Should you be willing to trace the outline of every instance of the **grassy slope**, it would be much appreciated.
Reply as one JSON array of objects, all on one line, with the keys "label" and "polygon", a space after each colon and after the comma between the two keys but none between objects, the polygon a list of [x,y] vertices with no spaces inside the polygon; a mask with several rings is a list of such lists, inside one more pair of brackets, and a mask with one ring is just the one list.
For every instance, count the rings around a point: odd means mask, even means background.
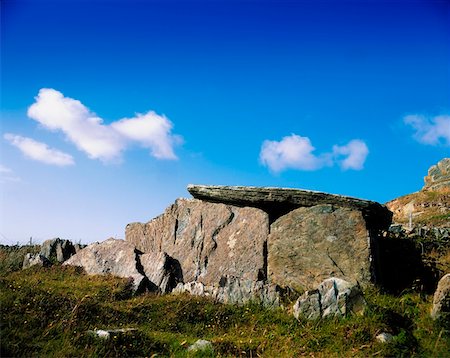
[{"label": "grassy slope", "polygon": [[[450,341],[449,332],[444,330],[442,325],[434,323],[429,317],[431,297],[411,293],[396,297],[381,294],[375,291],[365,293],[369,306],[365,316],[352,317],[341,320],[332,319],[313,322],[296,320],[287,312],[280,309],[271,311],[254,304],[241,307],[218,304],[204,298],[171,295],[163,296],[147,295],[132,297],[128,280],[107,276],[87,276],[80,269],[56,266],[48,269],[31,268],[23,271],[2,271],[0,280],[1,338],[2,356],[88,357],[139,356],[189,356],[186,347],[198,339],[207,339],[213,343],[214,351],[210,356],[245,356],[288,357],[304,355],[319,357],[341,356],[450,356]],[[139,330],[105,341],[88,334],[87,330],[132,327]],[[385,345],[375,342],[374,336],[383,331],[395,334],[395,342]]]}]

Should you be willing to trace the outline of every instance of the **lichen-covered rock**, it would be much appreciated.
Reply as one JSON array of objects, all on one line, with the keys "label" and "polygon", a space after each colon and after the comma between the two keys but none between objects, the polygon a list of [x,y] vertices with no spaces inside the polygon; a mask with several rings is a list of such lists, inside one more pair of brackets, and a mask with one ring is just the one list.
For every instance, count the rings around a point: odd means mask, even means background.
[{"label": "lichen-covered rock", "polygon": [[433,319],[442,319],[450,321],[450,274],[446,274],[441,278],[439,282],[433,298],[433,304],[432,308],[431,315]]},{"label": "lichen-covered rock", "polygon": [[76,253],[77,249],[73,243],[69,240],[65,240],[58,238],[47,240],[42,243],[40,253],[52,262],[57,262],[61,263],[65,261],[69,258]]},{"label": "lichen-covered rock", "polygon": [[218,302],[229,304],[237,304],[241,305],[251,302],[258,302],[267,307],[278,307],[280,298],[275,285],[270,285],[261,281],[241,280],[236,278],[228,277],[223,279],[219,286],[207,286],[199,282],[180,283],[173,291],[173,293],[182,293],[186,292],[193,295],[209,297]]},{"label": "lichen-covered rock", "polygon": [[444,158],[436,164],[430,167],[428,171],[428,175],[424,178],[425,184],[422,190],[429,190],[433,191],[445,189],[445,188],[450,190],[450,158]]},{"label": "lichen-covered rock", "polygon": [[188,351],[193,352],[212,351],[213,351],[213,347],[211,342],[206,340],[199,339],[193,344],[188,347]]},{"label": "lichen-covered rock", "polygon": [[222,277],[231,276],[246,280],[257,281],[265,276],[266,269],[265,264],[266,242],[269,230],[268,214],[258,209],[246,207],[241,208],[222,204],[209,203],[198,200],[178,199],[165,213],[145,224],[139,223],[133,223],[126,226],[126,241],[133,244],[144,253],[159,252],[165,252],[178,262],[182,271],[183,281],[188,282],[197,281],[207,285],[217,285]]},{"label": "lichen-covered rock", "polygon": [[133,287],[135,291],[142,291],[148,289],[148,280],[140,269],[139,258],[139,253],[132,244],[121,240],[111,238],[101,243],[94,243],[89,245],[63,263],[63,265],[81,266],[89,274],[111,274],[120,277],[129,278],[133,278]]},{"label": "lichen-covered rock", "polygon": [[40,254],[37,254],[27,253],[24,258],[24,259],[22,267],[24,269],[28,268],[32,266],[36,266],[47,267],[51,266],[51,262],[44,256]]},{"label": "lichen-covered rock", "polygon": [[357,282],[365,286],[371,282],[371,240],[370,235],[361,212],[354,209],[334,207],[330,205],[321,205],[312,207],[296,209],[281,217],[271,225],[270,233],[268,241],[268,273],[270,282],[285,287],[290,287],[296,289],[312,289],[329,277],[338,277],[355,283]]},{"label": "lichen-covered rock", "polygon": [[333,277],[323,281],[316,289],[310,291],[306,291],[296,302],[294,306],[294,316],[298,319],[305,318],[309,320],[327,317],[343,317],[351,313],[359,314],[363,312],[366,304],[360,288],[356,285],[338,278]]}]

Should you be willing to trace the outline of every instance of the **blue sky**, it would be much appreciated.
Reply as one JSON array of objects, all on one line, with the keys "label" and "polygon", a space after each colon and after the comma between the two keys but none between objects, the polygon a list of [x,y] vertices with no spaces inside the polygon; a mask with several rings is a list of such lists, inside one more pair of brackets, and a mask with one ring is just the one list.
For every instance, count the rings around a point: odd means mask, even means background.
[{"label": "blue sky", "polygon": [[127,222],[146,221],[159,214],[178,197],[188,197],[187,183],[292,187],[349,195],[383,202],[420,189],[428,167],[450,154],[450,1],[131,1],[39,1],[1,0],[1,107],[0,178],[1,192],[0,243],[11,243],[60,237],[85,242],[100,241],[111,236],[123,238]]}]

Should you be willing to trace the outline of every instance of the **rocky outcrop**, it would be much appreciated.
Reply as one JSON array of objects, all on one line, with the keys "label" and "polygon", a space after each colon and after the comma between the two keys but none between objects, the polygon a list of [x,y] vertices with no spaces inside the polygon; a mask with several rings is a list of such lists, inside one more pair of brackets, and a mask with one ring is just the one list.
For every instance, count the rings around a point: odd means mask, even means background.
[{"label": "rocky outcrop", "polygon": [[364,311],[366,304],[360,288],[356,285],[341,279],[332,277],[323,281],[316,290],[306,291],[296,302],[293,309],[294,315],[297,319],[304,318],[311,320],[327,317],[341,317],[351,314],[360,314]]},{"label": "rocky outcrop", "polygon": [[141,251],[147,253],[165,252],[180,264],[183,282],[199,282],[205,285],[218,285],[223,276],[237,277],[243,280],[256,281],[265,278],[265,258],[266,242],[269,230],[268,214],[258,209],[246,207],[242,208],[223,204],[209,203],[198,200],[179,199],[164,212],[165,213],[145,224],[139,223],[133,223],[126,226],[126,241],[133,244]]},{"label": "rocky outcrop", "polygon": [[321,192],[295,189],[262,187],[222,186],[214,186],[194,185],[190,184],[187,189],[193,197],[204,201],[224,203],[237,206],[247,206],[259,208],[268,213],[272,221],[298,207],[308,207],[320,205],[330,205],[358,210],[362,213],[371,228],[375,230],[384,230],[388,228],[391,222],[392,214],[386,207],[376,202],[345,196],[330,194]]},{"label": "rocky outcrop", "polygon": [[79,245],[75,246],[70,240],[65,240],[58,238],[54,238],[56,239],[45,240],[41,246],[40,254],[44,256],[52,262],[57,262],[62,263],[68,259],[77,252]]},{"label": "rocky outcrop", "polygon": [[300,290],[316,287],[324,280],[330,277],[338,277],[354,283],[368,285],[372,280],[371,238],[367,225],[360,211],[345,207],[334,207],[330,205],[318,205],[318,206],[298,208],[281,217],[272,224],[268,242],[268,272],[270,282]]},{"label": "rocky outcrop", "polygon": [[435,292],[433,300],[433,304],[431,314],[432,319],[442,319],[447,320],[450,324],[450,274],[445,274],[441,279],[438,284],[438,286]]},{"label": "rocky outcrop", "polygon": [[143,271],[149,281],[150,285],[156,286],[151,289],[151,291],[159,291],[162,293],[169,293],[182,279],[182,272],[179,263],[164,252],[155,253],[154,251],[150,253],[142,254],[139,259]]},{"label": "rocky outcrop", "polygon": [[428,176],[425,177],[425,185],[420,191],[397,198],[385,204],[393,213],[394,222],[406,224],[413,226],[419,226],[450,227],[450,158],[445,158],[437,164],[432,166],[428,171]]},{"label": "rocky outcrop", "polygon": [[422,190],[430,190],[432,191],[441,190],[445,188],[450,190],[450,158],[444,158],[435,165],[429,168],[428,175],[424,178],[425,184]]},{"label": "rocky outcrop", "polygon": [[44,256],[41,254],[37,254],[27,253],[24,258],[23,264],[21,268],[26,269],[32,266],[48,267],[51,266],[51,262]]}]

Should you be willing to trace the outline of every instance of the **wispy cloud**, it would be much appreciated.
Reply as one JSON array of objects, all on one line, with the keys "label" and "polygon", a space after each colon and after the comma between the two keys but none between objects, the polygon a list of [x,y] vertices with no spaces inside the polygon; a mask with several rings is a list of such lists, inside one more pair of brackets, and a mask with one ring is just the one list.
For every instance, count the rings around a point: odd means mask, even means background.
[{"label": "wispy cloud", "polygon": [[323,153],[318,155],[314,154],[315,149],[308,137],[304,137],[294,134],[289,136],[283,137],[281,141],[273,141],[267,140],[263,142],[260,153],[260,162],[274,172],[280,172],[284,170],[290,169],[310,171],[318,170],[324,167],[333,165],[337,162],[343,170],[353,169],[354,170],[361,170],[363,166],[369,151],[366,144],[360,140],[352,140],[347,145],[341,146],[333,145],[333,151],[328,153]]},{"label": "wispy cloud", "polygon": [[103,119],[97,116],[79,101],[65,96],[57,90],[44,88],[40,90],[35,102],[28,110],[28,116],[40,123],[43,127],[53,131],[62,131],[68,140],[75,144],[78,149],[86,153],[90,158],[108,161],[120,159],[123,152],[127,146],[133,143],[137,143],[149,149],[154,157],[160,159],[175,159],[174,146],[180,142],[180,137],[174,136],[171,132],[173,125],[165,116],[161,116],[152,111],[145,114],[138,114],[132,118],[125,118],[108,125],[104,124]]},{"label": "wispy cloud", "polygon": [[31,159],[51,165],[61,166],[65,166],[74,165],[74,160],[72,156],[68,154],[58,150],[51,148],[46,144],[41,142],[36,141],[30,138],[12,134],[7,132],[4,137],[9,143],[16,147],[27,157]]},{"label": "wispy cloud", "polygon": [[22,180],[17,176],[16,176],[13,170],[5,166],[0,164],[0,182],[19,182]]},{"label": "wispy cloud", "polygon": [[450,146],[450,115],[441,115],[432,117],[428,117],[421,115],[413,114],[415,115],[409,115],[404,117],[404,123],[414,128],[415,132],[414,137],[418,142],[429,145],[437,145],[441,144],[446,146]]}]

